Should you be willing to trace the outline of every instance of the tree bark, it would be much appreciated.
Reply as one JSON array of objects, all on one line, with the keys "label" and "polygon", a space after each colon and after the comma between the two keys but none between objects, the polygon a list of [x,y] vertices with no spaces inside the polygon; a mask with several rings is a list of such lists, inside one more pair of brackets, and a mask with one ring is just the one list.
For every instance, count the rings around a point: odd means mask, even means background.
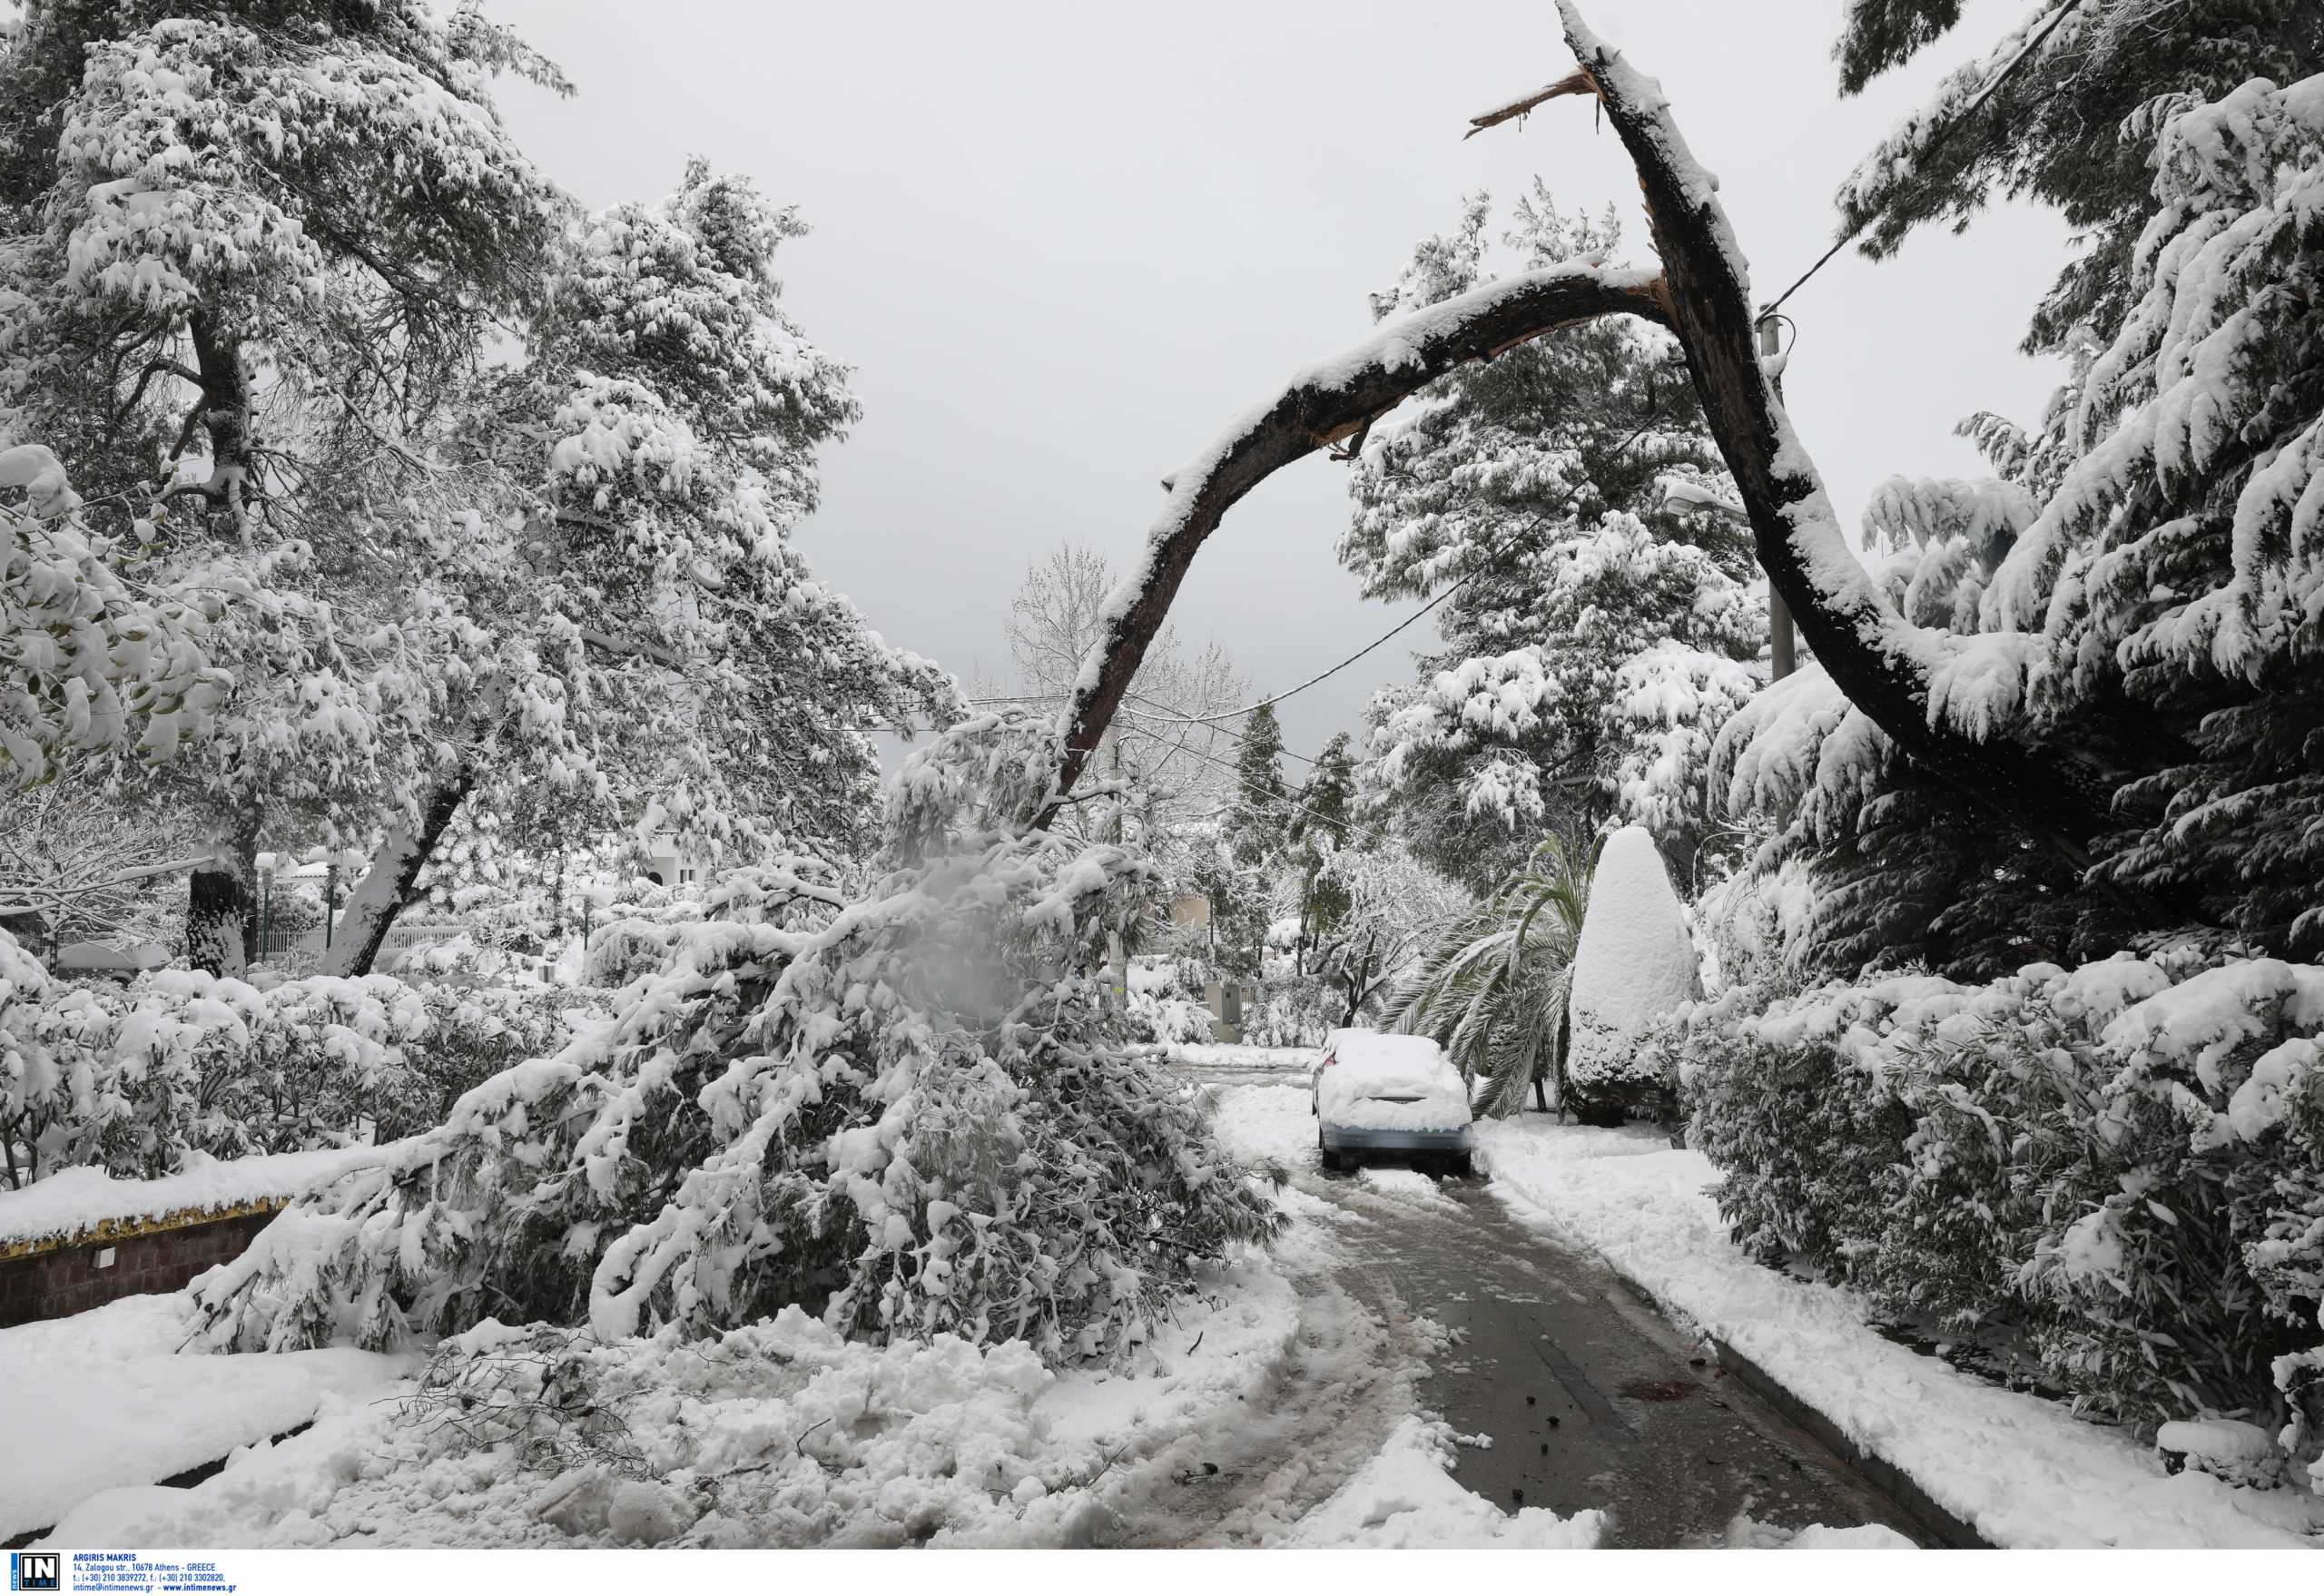
[{"label": "tree bark", "polygon": [[192,871],[189,884],[186,936],[189,962],[214,976],[241,978],[257,956],[257,897],[252,886],[258,826],[256,814],[241,817],[218,839],[212,859]]},{"label": "tree bark", "polygon": [[227,512],[240,537],[248,538],[247,511],[252,457],[251,385],[240,340],[215,325],[209,312],[196,311],[189,317],[188,329],[195,355],[202,398],[200,417],[211,442],[212,474],[202,491],[213,507]]},{"label": "tree bark", "polygon": [[400,819],[391,825],[352,896],[322,966],[322,973],[351,977],[369,974],[388,934],[400,912],[408,906],[418,877],[475,783],[475,772],[464,767],[426,793],[417,827]]}]

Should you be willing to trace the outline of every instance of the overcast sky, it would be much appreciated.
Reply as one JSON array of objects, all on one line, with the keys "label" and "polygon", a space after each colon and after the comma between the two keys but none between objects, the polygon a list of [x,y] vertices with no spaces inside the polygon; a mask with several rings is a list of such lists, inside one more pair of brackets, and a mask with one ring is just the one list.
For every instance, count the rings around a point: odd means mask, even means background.
[{"label": "overcast sky", "polygon": [[[855,367],[865,420],[824,458],[824,506],[797,534],[819,574],[850,594],[888,637],[958,672],[1008,675],[1002,620],[1028,562],[1068,537],[1128,561],[1162,501],[1158,480],[1292,372],[1365,334],[1367,292],[1391,283],[1416,239],[1453,226],[1462,193],[1483,186],[1504,207],[1540,173],[1563,205],[1618,203],[1633,259],[1651,256],[1634,179],[1618,142],[1577,99],[1464,142],[1466,120],[1571,68],[1549,3],[1049,5],[772,5],[753,0],[493,0],[491,9],[564,65],[579,91],[570,102],[515,87],[502,100],[526,150],[590,205],[665,193],[694,152],[801,208],[815,232],[785,248],[786,303],[813,340]],[[1887,475],[1974,474],[1979,459],[1950,427],[1974,409],[2034,419],[2057,376],[2014,350],[2034,300],[2067,249],[2057,221],[2022,207],[1989,216],[1961,238],[1932,231],[1879,266],[1846,251],[1786,307],[1800,325],[1785,386],[1795,419],[1848,525]],[[1804,271],[1832,237],[1831,193],[1856,160],[1940,74],[2022,20],[2026,0],[1971,0],[1962,26],[1909,69],[1843,103],[1829,56],[1841,0],[1584,0],[1592,26],[1663,83],[1696,154],[1717,173],[1763,300]],[[1364,602],[1331,552],[1345,515],[1344,468],[1315,457],[1281,473],[1236,508],[1197,560],[1173,612],[1184,635],[1219,638],[1261,692],[1279,691],[1347,654],[1411,609]],[[1412,674],[1410,643],[1433,641],[1425,623],[1281,709],[1290,748],[1312,754],[1334,730],[1359,731],[1368,694]]]}]

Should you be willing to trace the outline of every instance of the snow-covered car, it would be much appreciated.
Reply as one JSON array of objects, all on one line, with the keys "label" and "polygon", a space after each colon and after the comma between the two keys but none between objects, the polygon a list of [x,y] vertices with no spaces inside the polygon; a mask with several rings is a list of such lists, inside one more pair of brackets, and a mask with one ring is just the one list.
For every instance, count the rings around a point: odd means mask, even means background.
[{"label": "snow-covered car", "polygon": [[1350,1167],[1368,1152],[1395,1152],[1411,1156],[1415,1163],[1434,1162],[1461,1176],[1472,1173],[1472,1111],[1466,1084],[1431,1039],[1359,1029],[1344,1029],[1330,1032],[1313,1078],[1311,1108],[1318,1120],[1318,1143],[1324,1169],[1337,1171]]}]

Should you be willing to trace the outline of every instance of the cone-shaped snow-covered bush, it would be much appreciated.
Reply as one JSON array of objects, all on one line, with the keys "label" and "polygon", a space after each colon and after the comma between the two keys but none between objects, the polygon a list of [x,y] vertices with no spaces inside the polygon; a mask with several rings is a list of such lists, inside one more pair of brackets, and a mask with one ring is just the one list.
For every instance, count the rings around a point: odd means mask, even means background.
[{"label": "cone-shaped snow-covered bush", "polygon": [[618,1020],[486,1080],[456,1103],[445,1125],[399,1144],[379,1167],[286,1214],[198,1290],[212,1346],[277,1349],[351,1338],[377,1347],[468,1329],[487,1316],[586,1326],[607,1340],[666,1325],[701,1335],[800,1305],[849,1336],[1023,1337],[1051,1360],[1119,1348],[1230,1245],[1270,1237],[1283,1222],[1270,1194],[1210,1138],[1204,1103],[1127,1049],[1096,973],[1108,931],[1136,911],[1149,866],[1117,845],[1083,846],[1013,823],[988,830],[998,784],[1020,798],[1043,789],[994,780],[1029,768],[1027,726],[989,716],[945,735],[905,769],[891,826],[901,850],[889,872],[852,901],[807,862],[730,876],[709,921],[671,927],[662,968],[623,990]]},{"label": "cone-shaped snow-covered bush", "polygon": [[1608,836],[1594,872],[1576,953],[1570,1006],[1569,1105],[1586,1119],[1618,1118],[1651,1106],[1662,1096],[1665,1085],[1659,1064],[1640,1053],[1640,1040],[1652,1023],[1699,992],[1697,957],[1684,913],[1652,836],[1644,828],[1630,825]]}]

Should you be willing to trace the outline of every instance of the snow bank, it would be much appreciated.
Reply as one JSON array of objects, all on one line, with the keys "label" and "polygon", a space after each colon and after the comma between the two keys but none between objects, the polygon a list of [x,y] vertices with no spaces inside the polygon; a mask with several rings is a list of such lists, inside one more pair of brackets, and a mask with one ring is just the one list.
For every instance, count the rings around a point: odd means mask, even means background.
[{"label": "snow bank", "polygon": [[2298,1493],[2239,1491],[2193,1472],[2168,1477],[2153,1454],[2120,1431],[2079,1420],[2059,1404],[1990,1385],[1886,1339],[1869,1327],[1856,1296],[1760,1267],[1733,1246],[1707,1188],[1718,1173],[1699,1153],[1669,1149],[1660,1133],[1642,1128],[1590,1130],[1529,1119],[1481,1126],[1495,1191],[1520,1218],[1597,1251],[1675,1315],[1725,1341],[1830,1419],[1858,1446],[1905,1472],[1938,1504],[2001,1546],[2302,1546],[2324,1529],[2324,1502]]},{"label": "snow bank", "polygon": [[1171,1064],[1184,1068],[1280,1071],[1305,1074],[1312,1070],[1321,1057],[1320,1049],[1310,1048],[1278,1048],[1236,1044],[1172,1043],[1167,1049],[1166,1057]]},{"label": "snow bank", "polygon": [[1571,1038],[1567,1076],[1575,1096],[1586,1102],[1625,1108],[1659,1084],[1654,1068],[1638,1060],[1639,1041],[1649,1026],[1699,993],[1699,962],[1683,913],[1653,838],[1643,827],[1627,826],[1608,836],[1593,872],[1588,905],[1577,946],[1570,1007]]},{"label": "snow bank", "polygon": [[1318,1127],[1306,1085],[1231,1087],[1218,1091],[1219,1110],[1214,1119],[1215,1131],[1230,1152],[1246,1161],[1274,1160],[1286,1165],[1313,1167],[1316,1159]]},{"label": "snow bank", "polygon": [[[488,1321],[455,1341],[466,1355],[432,1397],[414,1382],[395,1388],[402,1401],[337,1408],[300,1436],[238,1456],[222,1473],[186,1491],[129,1489],[97,1493],[57,1525],[54,1543],[308,1547],[350,1540],[407,1546],[1080,1544],[1102,1536],[1137,1461],[1205,1426],[1226,1423],[1275,1376],[1298,1327],[1297,1296],[1283,1276],[1260,1263],[1219,1274],[1211,1305],[1194,1304],[1125,1372],[1051,1373],[1022,1341],[978,1347],[954,1335],[878,1347],[847,1340],[795,1308],[706,1342],[682,1344],[668,1335],[603,1345],[563,1332],[513,1329]],[[585,1384],[609,1421],[593,1432],[577,1421],[535,1429],[497,1417],[496,1401],[525,1401],[547,1373]],[[440,1417],[464,1394],[479,1399],[462,1422],[488,1443],[468,1445]],[[180,1364],[286,1364],[309,1355],[177,1359]]]},{"label": "snow bank", "polygon": [[20,1190],[0,1191],[0,1244],[76,1236],[108,1221],[129,1222],[191,1211],[212,1212],[261,1200],[295,1198],[323,1187],[346,1173],[379,1163],[384,1149],[359,1146],[215,1160],[189,1152],[186,1167],[173,1175],[150,1180],[114,1179],[92,1165],[65,1168]]},{"label": "snow bank", "polygon": [[79,1503],[112,1489],[146,1486],[307,1423],[323,1412],[358,1411],[410,1371],[411,1360],[340,1349],[290,1354],[210,1356],[176,1353],[192,1330],[190,1303],[182,1295],[133,1296],[72,1317],[0,1330],[0,1539],[55,1524]]},{"label": "snow bank", "polygon": [[1361,1548],[1467,1547],[1564,1549],[1595,1547],[1603,1531],[1604,1514],[1594,1508],[1564,1519],[1548,1509],[1526,1507],[1509,1516],[1484,1498],[1460,1486],[1447,1473],[1455,1462],[1455,1440],[1449,1424],[1413,1414],[1401,1421],[1380,1453],[1319,1509],[1303,1520],[1292,1544],[1304,1547]]},{"label": "snow bank", "polygon": [[1729,1549],[1772,1550],[1916,1550],[1915,1542],[1896,1531],[1877,1522],[1840,1528],[1814,1523],[1794,1531],[1771,1522],[1759,1522],[1744,1513],[1729,1523],[1723,1544]]}]

